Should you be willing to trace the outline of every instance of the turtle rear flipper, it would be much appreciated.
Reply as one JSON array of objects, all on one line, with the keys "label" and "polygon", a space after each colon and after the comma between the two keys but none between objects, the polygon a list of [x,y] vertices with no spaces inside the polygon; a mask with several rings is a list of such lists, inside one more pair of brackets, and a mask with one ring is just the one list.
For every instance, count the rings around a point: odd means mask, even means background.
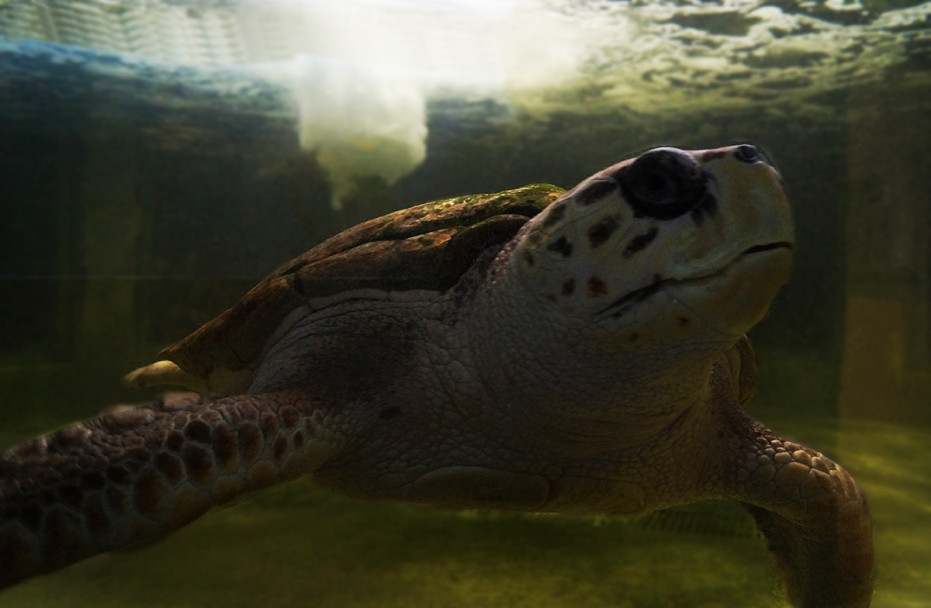
[{"label": "turtle rear flipper", "polygon": [[243,493],[293,479],[317,469],[337,449],[338,435],[321,429],[320,405],[298,391],[218,398],[189,393],[168,394],[158,401],[134,407],[119,407],[91,421],[71,425],[51,434],[16,446],[0,457],[0,589],[34,575],[52,571],[96,554],[156,539],[193,521],[212,507],[229,501]]},{"label": "turtle rear flipper", "polygon": [[146,389],[154,387],[167,385],[184,387],[190,390],[201,392],[207,390],[207,384],[203,379],[184,371],[174,362],[166,360],[161,360],[136,369],[124,376],[124,380],[127,385],[137,389]]},{"label": "turtle rear flipper", "polygon": [[139,368],[123,376],[124,382],[130,386],[137,389],[171,386],[182,387],[192,391],[217,393],[224,395],[231,395],[243,393],[247,391],[253,379],[253,370],[246,368],[235,370],[230,370],[223,368],[217,368],[205,378],[186,371],[172,361],[166,360],[161,360]]}]

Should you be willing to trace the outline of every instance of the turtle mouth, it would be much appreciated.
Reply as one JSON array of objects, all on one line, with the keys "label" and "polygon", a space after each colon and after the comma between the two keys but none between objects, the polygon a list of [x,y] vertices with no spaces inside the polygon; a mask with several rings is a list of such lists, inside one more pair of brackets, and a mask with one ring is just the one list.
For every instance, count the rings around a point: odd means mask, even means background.
[{"label": "turtle mouth", "polygon": [[655,294],[670,285],[706,280],[724,272],[737,261],[746,257],[760,253],[782,249],[791,251],[794,247],[790,241],[778,241],[749,247],[736,256],[729,264],[706,273],[683,278],[663,277],[655,274],[653,282],[643,287],[624,295],[596,312],[596,317],[610,313],[612,317],[618,318],[624,315],[634,306],[648,299]]},{"label": "turtle mouth", "polygon": [[778,249],[784,249],[793,250],[793,243],[786,241],[781,241],[765,244],[752,246],[742,252],[739,257],[742,257],[746,255]]},{"label": "turtle mouth", "polygon": [[599,316],[610,313],[612,317],[619,318],[628,312],[630,308],[646,300],[659,291],[667,284],[675,281],[675,279],[665,278],[660,278],[644,287],[640,288],[623,296],[594,313]]}]

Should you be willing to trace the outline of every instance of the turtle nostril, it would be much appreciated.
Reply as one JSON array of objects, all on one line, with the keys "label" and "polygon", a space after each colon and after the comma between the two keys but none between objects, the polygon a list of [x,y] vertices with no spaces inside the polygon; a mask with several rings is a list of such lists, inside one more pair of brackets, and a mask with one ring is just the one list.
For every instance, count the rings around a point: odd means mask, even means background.
[{"label": "turtle nostril", "polygon": [[736,147],[733,152],[734,157],[739,161],[752,164],[753,163],[763,160],[763,159],[758,149],[754,146],[748,144],[744,144]]}]

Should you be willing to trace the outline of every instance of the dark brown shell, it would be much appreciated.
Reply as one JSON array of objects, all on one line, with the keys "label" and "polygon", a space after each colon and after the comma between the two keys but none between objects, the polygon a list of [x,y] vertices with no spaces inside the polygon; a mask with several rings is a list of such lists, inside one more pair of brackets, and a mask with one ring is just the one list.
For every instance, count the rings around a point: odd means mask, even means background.
[{"label": "dark brown shell", "polygon": [[510,240],[524,223],[559,197],[564,190],[551,185],[537,184],[493,194],[468,195],[419,205],[364,222],[325,241],[278,269],[255,286],[236,304],[183,339],[162,351],[161,355],[195,377],[206,378],[217,368],[232,371],[255,367],[263,352],[267,341],[288,314],[314,299],[345,291],[366,288],[397,291],[418,289],[444,292],[454,285],[484,250]]}]

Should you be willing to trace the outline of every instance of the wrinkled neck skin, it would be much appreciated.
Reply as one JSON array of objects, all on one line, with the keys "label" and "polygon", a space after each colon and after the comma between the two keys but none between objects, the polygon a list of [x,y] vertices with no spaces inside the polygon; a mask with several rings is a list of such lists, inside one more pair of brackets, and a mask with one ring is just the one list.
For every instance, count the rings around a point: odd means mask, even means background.
[{"label": "wrinkled neck skin", "polygon": [[[569,332],[549,336],[542,334],[539,318],[506,315],[511,303],[501,302],[483,308],[487,324],[473,328],[474,348],[485,349],[486,357],[477,357],[477,370],[493,398],[488,407],[498,409],[484,418],[499,421],[498,426],[520,436],[508,444],[520,447],[522,458],[533,462],[549,478],[550,498],[540,510],[565,513],[635,515],[663,508],[728,495],[724,473],[735,452],[707,446],[722,439],[737,447],[739,430],[728,426],[727,419],[745,419],[738,405],[739,394],[726,353],[697,357],[663,373],[644,374],[642,370],[621,367],[628,357],[605,358]],[[727,438],[707,436],[721,429],[729,429]],[[550,327],[548,331],[559,332],[562,328]],[[511,331],[499,330],[510,323]],[[567,351],[555,349],[562,344]]]},{"label": "wrinkled neck skin", "polygon": [[676,426],[703,424],[711,389],[709,380],[714,362],[738,336],[726,337],[713,344],[693,345],[685,352],[676,351],[674,357],[657,344],[636,350],[604,334],[585,319],[561,319],[544,302],[527,293],[515,272],[503,272],[507,259],[498,258],[498,267],[488,274],[485,289],[480,289],[465,323],[467,337],[481,384],[486,387],[502,416],[513,416],[514,427],[527,429],[529,439],[556,450],[562,447],[595,452],[667,441]]},{"label": "wrinkled neck skin", "polygon": [[[871,603],[874,563],[870,509],[862,490],[842,467],[816,450],[786,439],[751,419],[740,407],[752,391],[752,369],[744,373],[743,365],[752,367],[752,351],[738,336],[730,343],[680,342],[674,357],[663,357],[661,350],[611,358],[598,346],[596,336],[580,339],[586,329],[547,321],[545,306],[534,310],[525,298],[507,299],[516,289],[482,289],[473,320],[473,348],[484,349],[478,370],[505,416],[513,414],[512,427],[529,430],[521,439],[545,462],[548,454],[558,453],[557,474],[550,477],[550,498],[543,511],[633,514],[704,499],[735,498],[753,516],[782,570],[789,599],[798,608],[867,608]],[[653,360],[667,365],[664,372],[649,373]],[[492,276],[490,280],[514,280],[505,273]],[[632,360],[637,369],[621,367]]]}]

